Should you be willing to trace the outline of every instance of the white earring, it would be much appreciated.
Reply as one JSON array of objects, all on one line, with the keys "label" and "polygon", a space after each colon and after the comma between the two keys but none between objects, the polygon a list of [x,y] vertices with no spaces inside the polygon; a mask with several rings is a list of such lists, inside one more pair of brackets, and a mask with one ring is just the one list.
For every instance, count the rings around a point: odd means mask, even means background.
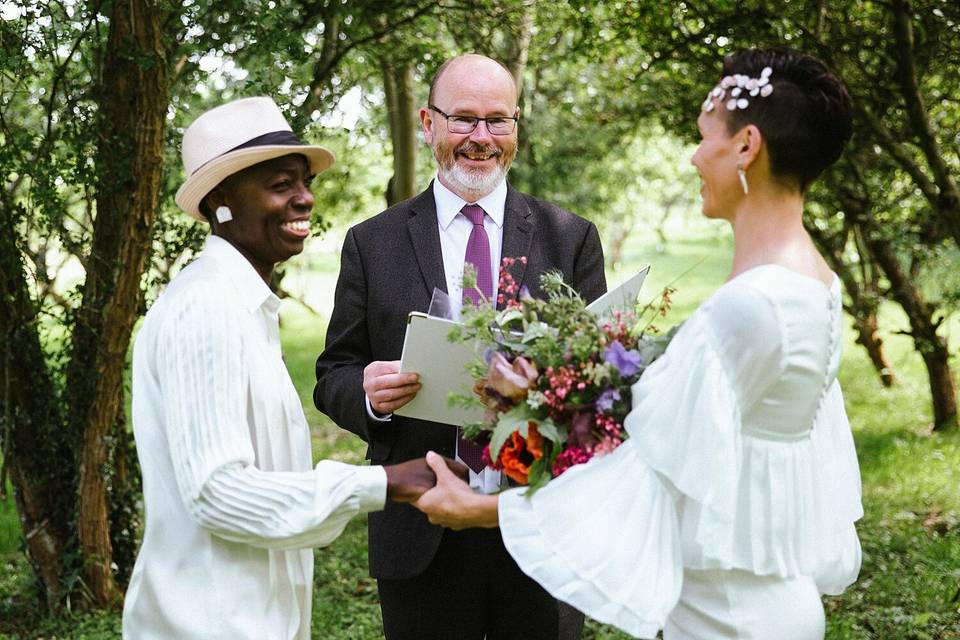
[{"label": "white earring", "polygon": [[216,217],[219,223],[225,223],[231,221],[233,218],[232,213],[229,207],[225,206],[219,206],[215,211]]},{"label": "white earring", "polygon": [[743,191],[745,195],[749,193],[749,189],[747,180],[745,170],[742,164],[738,162],[737,169],[738,175]]}]

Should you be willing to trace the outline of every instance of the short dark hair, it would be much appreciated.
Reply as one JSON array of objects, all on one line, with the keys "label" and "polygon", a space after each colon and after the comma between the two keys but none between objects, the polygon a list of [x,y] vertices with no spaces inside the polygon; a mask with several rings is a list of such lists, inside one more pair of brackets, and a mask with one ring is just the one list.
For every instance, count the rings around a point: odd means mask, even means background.
[{"label": "short dark hair", "polygon": [[729,111],[718,105],[725,114],[728,132],[732,135],[748,124],[754,124],[760,131],[767,147],[773,177],[797,183],[801,191],[805,190],[824,170],[838,160],[852,133],[852,102],[844,82],[820,61],[809,54],[786,48],[741,50],[724,58],[723,76],[739,74],[758,79],[763,69],[768,66],[772,71],[769,78],[774,90],[769,96],[750,99],[748,108]]}]

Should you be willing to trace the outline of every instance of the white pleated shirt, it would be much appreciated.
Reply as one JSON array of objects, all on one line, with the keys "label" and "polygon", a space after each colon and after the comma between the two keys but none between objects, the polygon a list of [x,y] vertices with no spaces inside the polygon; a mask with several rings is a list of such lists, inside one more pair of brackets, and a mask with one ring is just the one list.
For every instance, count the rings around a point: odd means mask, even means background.
[{"label": "white pleated shirt", "polygon": [[200,256],[177,276],[151,308],[136,339],[133,360],[133,425],[143,477],[145,532],[127,593],[123,615],[124,639],[309,639],[310,632],[313,547],[331,544],[354,515],[384,508],[387,481],[383,468],[323,461],[312,468],[310,435],[300,401],[282,359],[278,323],[279,301],[246,259],[231,245],[219,237],[210,235]]}]

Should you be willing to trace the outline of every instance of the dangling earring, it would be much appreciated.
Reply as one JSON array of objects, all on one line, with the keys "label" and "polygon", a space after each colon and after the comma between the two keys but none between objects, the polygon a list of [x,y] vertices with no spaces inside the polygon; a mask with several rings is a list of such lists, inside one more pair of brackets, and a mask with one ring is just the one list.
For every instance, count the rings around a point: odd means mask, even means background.
[{"label": "dangling earring", "polygon": [[219,206],[215,211],[216,217],[219,223],[225,223],[231,221],[233,218],[232,213],[229,207],[225,206]]},{"label": "dangling earring", "polygon": [[745,170],[742,163],[737,163],[737,169],[738,175],[743,191],[745,195],[749,193],[749,189],[747,180]]}]

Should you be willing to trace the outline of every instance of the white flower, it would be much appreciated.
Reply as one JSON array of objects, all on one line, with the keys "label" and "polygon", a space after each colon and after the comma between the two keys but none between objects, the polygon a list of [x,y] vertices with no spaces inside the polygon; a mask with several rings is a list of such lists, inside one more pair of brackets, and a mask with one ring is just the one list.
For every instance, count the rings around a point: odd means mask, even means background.
[{"label": "white flower", "polygon": [[767,77],[761,77],[758,81],[757,85],[761,87],[767,85],[769,82],[769,78]]},{"label": "white flower", "polygon": [[715,106],[715,104],[713,101],[709,101],[706,106],[705,109],[708,113],[713,111]]},{"label": "white flower", "polygon": [[720,97],[724,94],[724,90],[719,86],[718,86],[713,89],[711,93],[713,97]]},{"label": "white flower", "polygon": [[736,83],[738,87],[744,87],[749,79],[748,76],[741,74],[736,74]]},{"label": "white flower", "polygon": [[772,70],[773,71],[771,67],[767,66],[761,72],[761,77],[764,78],[768,77],[772,74]]},{"label": "white flower", "polygon": [[747,83],[746,86],[747,89],[752,91],[754,89],[758,87],[758,79],[752,78],[750,78]]},{"label": "white flower", "polygon": [[751,97],[752,96],[757,96],[760,92],[760,87],[756,87],[749,91]]},{"label": "white flower", "polygon": [[773,86],[769,84],[766,84],[760,91],[761,96],[764,97],[768,97],[773,91]]},{"label": "white flower", "polygon": [[740,98],[737,102],[737,107],[741,109],[745,109],[749,106],[749,102],[748,100],[744,98]]},{"label": "white flower", "polygon": [[736,79],[732,76],[725,76],[721,81],[720,86],[724,89],[726,89],[736,85]]},{"label": "white flower", "polygon": [[735,99],[730,99],[726,104],[726,106],[727,110],[732,111],[736,109],[737,107],[737,100]]},{"label": "white flower", "polygon": [[732,97],[737,97],[741,94],[742,90],[740,87],[737,87],[732,89],[731,94]]}]

